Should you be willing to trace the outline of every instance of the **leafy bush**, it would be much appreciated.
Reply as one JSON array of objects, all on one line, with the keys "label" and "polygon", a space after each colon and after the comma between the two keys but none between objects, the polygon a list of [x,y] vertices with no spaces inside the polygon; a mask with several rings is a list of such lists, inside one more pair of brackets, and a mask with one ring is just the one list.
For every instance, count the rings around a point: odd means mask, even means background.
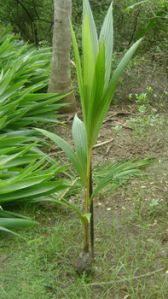
[{"label": "leafy bush", "polygon": [[10,203],[27,203],[40,198],[46,198],[51,194],[66,187],[65,179],[59,178],[59,174],[63,169],[58,166],[52,159],[49,160],[39,148],[42,144],[41,140],[37,137],[33,130],[23,129],[26,127],[31,127],[35,124],[53,122],[57,122],[56,114],[63,105],[61,102],[63,95],[47,93],[43,92],[47,86],[49,69],[50,53],[50,49],[46,48],[36,49],[20,41],[13,35],[4,32],[0,38],[0,66],[1,70],[0,79],[0,145],[1,143],[0,153],[0,230],[7,231],[13,227],[22,227],[34,224],[31,220],[19,215],[4,211],[4,207]]},{"label": "leafy bush", "polygon": [[4,34],[0,41],[0,65],[2,70],[0,76],[0,129],[21,128],[27,126],[32,126],[36,123],[52,122],[56,122],[56,113],[64,104],[60,102],[64,96],[62,95],[41,92],[47,85],[48,79],[50,50],[47,48],[35,49],[27,45],[18,45],[17,42],[13,36]]},{"label": "leafy bush", "polygon": [[39,150],[36,146],[37,141],[32,143],[32,137],[27,135],[28,136],[20,136],[26,133],[18,131],[17,133],[1,134],[0,137],[0,141],[2,144],[0,151],[0,204],[8,203],[14,200],[14,201],[21,200],[26,202],[32,200],[37,197],[45,196],[51,193],[61,189],[65,187],[65,184],[63,183],[63,179],[58,179],[55,181],[56,176],[59,174],[62,168],[55,163],[57,162],[50,161],[45,157],[44,153]]},{"label": "leafy bush", "polygon": [[8,69],[13,63],[15,61],[22,63],[23,70],[20,69],[20,73],[16,74],[16,78],[21,75],[26,75],[26,78],[29,79],[29,84],[34,83],[42,82],[47,85],[48,79],[48,73],[50,64],[51,54],[51,49],[48,47],[44,47],[36,48],[20,39],[20,37],[11,33],[4,29],[1,33],[0,40],[0,68]]},{"label": "leafy bush", "polygon": [[[37,147],[39,140],[35,137],[32,136],[32,132],[26,131],[17,131],[17,132],[8,133],[0,135],[0,142],[1,146],[0,151],[0,207],[8,206],[9,203],[29,203],[40,198],[48,197],[52,193],[57,192],[66,188],[65,178],[59,178],[59,175],[64,169],[51,159],[47,158],[44,153],[40,151]],[[7,215],[3,208],[0,212],[0,227],[8,228],[12,226],[17,226],[21,225],[32,224],[32,222],[24,218],[20,220],[17,216],[17,222],[14,222],[14,219],[9,220],[9,211]]]}]

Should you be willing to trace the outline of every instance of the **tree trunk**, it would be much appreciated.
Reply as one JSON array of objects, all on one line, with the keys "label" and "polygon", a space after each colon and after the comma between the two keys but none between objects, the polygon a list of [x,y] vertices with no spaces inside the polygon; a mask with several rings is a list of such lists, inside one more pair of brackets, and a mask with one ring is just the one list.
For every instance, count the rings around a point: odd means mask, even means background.
[{"label": "tree trunk", "polygon": [[[52,64],[51,69],[51,79],[50,77],[48,92],[59,92],[64,93],[68,92],[72,90],[71,79],[70,60],[71,38],[70,27],[70,23],[72,7],[72,0],[54,0],[54,17],[53,40]],[[65,98],[65,103],[68,103],[68,108],[64,109],[67,111],[74,111],[76,106],[75,98],[73,92]]]}]

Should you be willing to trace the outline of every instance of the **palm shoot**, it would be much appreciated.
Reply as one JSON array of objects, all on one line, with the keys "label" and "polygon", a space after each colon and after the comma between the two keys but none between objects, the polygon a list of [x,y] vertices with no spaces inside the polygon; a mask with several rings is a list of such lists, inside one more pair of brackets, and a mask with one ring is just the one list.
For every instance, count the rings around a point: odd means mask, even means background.
[{"label": "palm shoot", "polygon": [[[84,252],[91,253],[92,259],[94,256],[94,226],[93,203],[93,198],[102,187],[109,183],[108,179],[101,185],[96,187],[95,192],[93,189],[92,166],[92,160],[93,148],[96,143],[103,121],[106,116],[118,83],[124,71],[133,55],[141,42],[140,38],[126,53],[115,70],[112,73],[113,39],[113,16],[112,12],[113,8],[111,3],[100,32],[99,37],[98,35],[91,9],[88,0],[83,0],[83,13],[82,36],[82,56],[80,57],[77,41],[71,25],[72,41],[74,50],[78,83],[82,109],[83,121],[80,120],[77,115],[73,118],[72,133],[75,150],[64,140],[55,134],[42,130],[39,131],[56,143],[65,153],[70,160],[77,173],[80,178],[81,183],[83,187],[84,196],[83,205],[83,211],[80,215],[84,228]],[[118,172],[124,176],[131,175],[131,173],[135,173],[137,169],[145,163],[142,161],[141,165],[135,166],[133,162],[129,164],[129,172],[124,171],[124,166],[119,168]]]}]

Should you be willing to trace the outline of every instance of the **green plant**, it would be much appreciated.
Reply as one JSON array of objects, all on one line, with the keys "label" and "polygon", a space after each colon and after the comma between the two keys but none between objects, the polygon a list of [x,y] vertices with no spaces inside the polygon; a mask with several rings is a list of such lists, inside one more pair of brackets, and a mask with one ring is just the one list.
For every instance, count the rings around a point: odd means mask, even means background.
[{"label": "green plant", "polygon": [[20,44],[13,35],[7,34],[1,35],[0,44],[0,64],[1,68],[0,81],[0,130],[21,128],[27,126],[31,127],[35,124],[40,123],[56,122],[56,112],[65,105],[60,100],[65,96],[60,94],[44,93],[44,89],[47,87],[49,66],[50,49],[46,48],[40,49],[36,49],[27,45],[22,43]]},{"label": "green plant", "polygon": [[130,101],[135,100],[135,102],[138,108],[138,111],[142,114],[143,114],[149,111],[151,107],[150,106],[150,100],[151,94],[155,97],[157,96],[154,93],[154,91],[152,87],[150,86],[146,86],[148,87],[144,90],[146,91],[138,94],[136,93],[134,94],[130,93],[128,97],[128,98]]},{"label": "green plant", "polygon": [[18,234],[12,230],[15,229],[24,228],[33,226],[37,224],[38,223],[34,221],[29,218],[18,214],[3,210],[1,206],[0,207],[0,230],[1,232],[10,233],[18,236]]},{"label": "green plant", "polygon": [[19,204],[30,203],[40,198],[48,197],[53,193],[65,189],[67,185],[64,178],[59,178],[59,174],[64,169],[51,159],[48,159],[43,152],[38,149],[38,145],[40,142],[36,136],[32,137],[32,131],[25,131],[12,132],[0,135],[0,142],[1,146],[0,151],[0,208],[1,206],[0,215],[0,230],[6,230],[13,227],[31,225],[35,222],[25,217],[21,217],[21,215],[17,215],[9,212],[4,211],[4,208],[11,203]]},{"label": "green plant", "polygon": [[51,48],[47,47],[42,47],[36,48],[20,39],[20,37],[9,32],[3,29],[0,36],[0,65],[1,69],[9,69],[13,63],[13,62],[17,60],[19,64],[22,63],[22,67],[16,75],[16,78],[20,77],[20,75],[27,75],[29,79],[28,82],[30,86],[32,82],[35,83],[42,81],[47,85],[48,79],[48,74],[50,66],[51,52]]},{"label": "green plant", "polygon": [[11,232],[11,228],[33,225],[33,221],[25,217],[8,212],[4,208],[10,203],[15,204],[19,203],[20,205],[50,196],[53,193],[63,189],[66,187],[65,179],[58,176],[63,169],[51,159],[49,160],[40,149],[42,143],[33,130],[21,129],[27,127],[31,127],[35,124],[53,122],[57,122],[56,113],[63,105],[60,100],[65,96],[60,94],[44,93],[48,82],[49,64],[51,53],[49,48],[42,48],[36,49],[20,40],[15,36],[4,31],[0,37],[0,66],[1,70],[0,79],[0,142],[1,146],[0,151],[0,204],[1,208],[0,215],[0,230]]},{"label": "green plant", "polygon": [[166,205],[163,199],[160,199],[154,198],[148,202],[147,212],[152,219],[152,217],[154,218],[160,215],[165,213]]},{"label": "green plant", "polygon": [[[70,160],[80,178],[84,193],[83,208],[82,212],[74,205],[72,206],[69,202],[62,201],[62,204],[69,206],[77,213],[84,227],[84,246],[82,254],[80,258],[86,264],[80,269],[85,270],[88,265],[89,253],[91,247],[91,256],[94,257],[94,222],[93,199],[96,195],[99,192],[116,177],[130,176],[138,172],[137,169],[148,163],[146,160],[137,162],[128,162],[128,164],[122,164],[111,167],[108,172],[97,185],[93,191],[92,160],[93,148],[97,140],[102,123],[107,113],[118,82],[126,67],[142,40],[139,40],[128,50],[119,64],[111,75],[111,66],[113,51],[113,28],[112,5],[110,6],[101,29],[99,39],[90,5],[88,0],[83,0],[83,6],[82,44],[82,66],[75,35],[72,28],[72,38],[76,64],[79,90],[80,94],[83,118],[83,123],[76,114],[73,122],[72,129],[72,133],[75,150],[64,140],[60,137],[50,132],[43,130],[37,130],[55,142],[58,146],[62,148],[65,153]],[[90,237],[89,234],[89,225],[90,227]],[[79,260],[80,265],[83,263]]]},{"label": "green plant", "polygon": [[113,133],[114,131],[115,136],[121,137],[123,135],[122,130],[123,126],[122,128],[122,124],[119,124],[115,125],[113,128],[112,126]]}]

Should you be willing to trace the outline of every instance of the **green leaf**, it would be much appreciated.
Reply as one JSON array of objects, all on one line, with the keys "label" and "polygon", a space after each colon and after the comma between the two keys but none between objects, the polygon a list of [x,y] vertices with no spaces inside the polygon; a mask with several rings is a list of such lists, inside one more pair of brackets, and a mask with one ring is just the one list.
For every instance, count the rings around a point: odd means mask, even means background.
[{"label": "green leaf", "polygon": [[87,134],[88,146],[89,148],[95,144],[96,143],[97,135],[97,131],[95,130],[99,122],[99,112],[98,114],[99,109],[103,104],[102,99],[104,94],[105,74],[105,53],[104,42],[101,42],[100,45],[98,56],[96,62],[96,64],[94,78],[91,94],[91,99],[90,99],[88,115],[86,126],[87,130]]},{"label": "green leaf", "polygon": [[149,0],[144,0],[137,2],[132,5],[128,6],[125,10],[129,12],[129,11],[134,9],[136,7],[145,3],[149,2]]},{"label": "green leaf", "polygon": [[81,98],[81,102],[82,106],[83,115],[85,118],[85,106],[83,90],[83,80],[82,73],[81,62],[80,58],[79,51],[76,38],[75,33],[73,29],[72,24],[71,25],[71,29],[72,43],[75,57],[76,67],[78,83],[79,90]]},{"label": "green leaf", "polygon": [[111,103],[112,99],[117,87],[117,85],[127,66],[135,52],[139,46],[142,40],[143,39],[140,39],[128,50],[124,56],[116,69],[113,74],[108,86],[105,91],[103,97],[101,106],[100,104],[96,112],[98,116],[98,120],[99,121],[95,122],[95,126],[94,131],[95,129],[94,135],[96,139],[98,135],[103,121],[105,118]]},{"label": "green leaf", "polygon": [[16,233],[11,230],[8,229],[2,226],[0,226],[0,231],[7,233],[13,234],[13,235],[18,236],[20,235]]},{"label": "green leaf", "polygon": [[31,186],[37,185],[41,183],[46,180],[46,178],[50,177],[50,173],[49,175],[43,175],[31,178],[27,180],[24,180],[24,179],[20,182],[14,182],[14,184],[11,184],[9,181],[9,185],[2,187],[1,186],[0,193],[1,194],[10,193],[16,191],[28,188],[29,187],[33,187]]},{"label": "green leaf", "polygon": [[68,208],[72,210],[75,213],[82,223],[85,223],[86,221],[86,217],[84,216],[83,215],[79,208],[74,204],[64,199],[60,200],[55,199],[51,200],[53,202]]},{"label": "green leaf", "polygon": [[91,213],[86,213],[82,215],[83,217],[84,218],[85,218],[88,223],[90,223],[91,215]]},{"label": "green leaf", "polygon": [[87,150],[86,135],[86,131],[84,125],[84,123],[79,119],[77,115],[75,115],[72,127],[72,134],[76,152],[76,154],[80,163],[81,172],[83,172],[83,175],[82,175],[84,182],[86,177],[87,159]]},{"label": "green leaf", "polygon": [[31,220],[18,218],[0,218],[0,227],[4,229],[5,227],[5,229],[18,228],[16,229],[20,228],[24,228],[32,226],[37,225],[37,222]]},{"label": "green leaf", "polygon": [[83,182],[83,169],[81,168],[81,164],[78,157],[75,153],[70,145],[63,139],[57,135],[48,131],[41,129],[35,129],[50,139],[56,144],[63,150],[67,157],[71,162],[73,166],[77,172]]},{"label": "green leaf", "polygon": [[112,3],[109,8],[103,23],[100,34],[100,42],[102,42],[103,41],[105,45],[105,53],[106,67],[105,84],[106,82],[105,88],[108,85],[111,73],[112,60],[113,48],[113,20],[112,7]]},{"label": "green leaf", "polygon": [[137,49],[140,45],[143,39],[142,37],[141,39],[140,39],[134,43],[131,47],[126,53],[120,62],[113,74],[106,92],[105,94],[105,98],[107,98],[106,102],[108,103],[107,106],[111,102],[112,96],[113,96],[120,78],[123,74],[127,66]]},{"label": "green leaf", "polygon": [[82,55],[83,61],[82,65],[83,71],[83,84],[84,104],[85,118],[87,122],[87,118],[89,109],[89,105],[91,94],[91,92],[94,76],[96,58],[93,47],[93,43],[91,35],[91,30],[89,26],[89,21],[87,13],[86,15],[85,13],[84,17],[82,29],[82,47],[83,57]]},{"label": "green leaf", "polygon": [[38,223],[27,217],[20,215],[16,213],[11,213],[13,212],[6,211],[1,208],[0,211],[0,231],[10,233],[20,237],[21,236],[12,230],[14,229],[31,227],[37,225]]},{"label": "green leaf", "polygon": [[49,195],[55,192],[57,192],[65,188],[65,184],[61,184],[61,182],[57,183],[57,184],[54,182],[49,182],[45,183],[33,186],[30,188],[25,189],[12,192],[13,193],[0,194],[0,204],[10,202],[12,201],[23,200],[25,201],[27,197],[28,198],[30,202],[31,201],[37,197]]},{"label": "green leaf", "polygon": [[88,19],[90,31],[91,40],[93,44],[94,56],[96,57],[97,55],[99,46],[98,45],[98,36],[96,27],[92,12],[89,1],[87,0],[83,0],[83,23],[84,21],[85,15],[89,16],[88,17]]}]

